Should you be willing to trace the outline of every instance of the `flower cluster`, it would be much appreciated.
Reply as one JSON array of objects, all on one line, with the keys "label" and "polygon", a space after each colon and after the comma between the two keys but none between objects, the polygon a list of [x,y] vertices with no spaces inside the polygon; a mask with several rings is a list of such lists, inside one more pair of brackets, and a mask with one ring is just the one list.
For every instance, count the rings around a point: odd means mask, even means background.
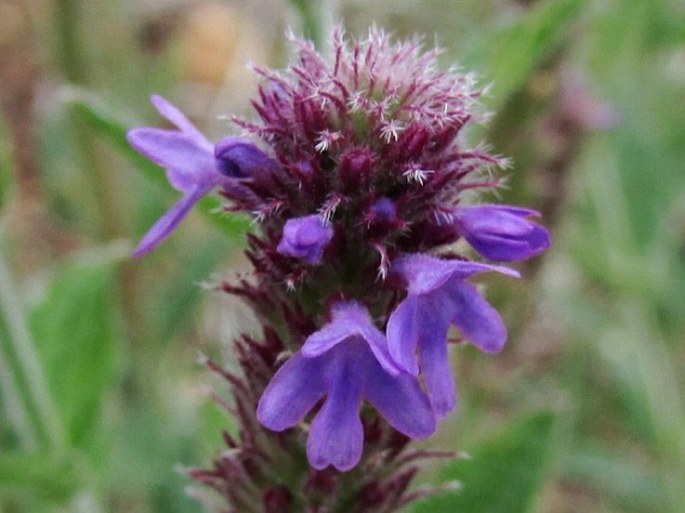
[{"label": "flower cluster", "polygon": [[373,30],[365,41],[347,42],[339,32],[334,36],[332,62],[325,61],[308,42],[294,40],[298,61],[283,72],[257,69],[263,80],[254,104],[258,121],[235,119],[244,137],[228,137],[213,146],[178,110],[157,96],[153,104],[178,130],[143,128],[131,130],[128,141],[141,153],[166,168],[170,182],[184,197],[145,235],[135,255],[146,253],[167,237],[197,200],[215,188],[227,201],[225,210],[249,213],[259,228],[249,235],[247,255],[254,267],[253,280],[223,286],[251,303],[280,354],[266,360],[269,374],[260,393],[255,416],[262,425],[276,433],[307,425],[305,451],[312,468],[349,471],[364,457],[364,437],[380,416],[395,431],[415,440],[433,433],[438,420],[456,407],[456,392],[448,358],[448,331],[455,325],[463,338],[489,354],[501,350],[507,334],[501,317],[469,281],[475,274],[492,271],[518,277],[512,268],[470,260],[471,253],[455,253],[463,239],[482,257],[497,262],[525,260],[550,246],[547,231],[532,220],[537,212],[512,206],[464,204],[467,191],[492,188],[500,184],[491,171],[506,163],[478,147],[466,147],[462,129],[477,115],[476,102],[480,94],[471,76],[437,69],[435,51],[423,52],[418,42],[394,43],[381,31]]}]

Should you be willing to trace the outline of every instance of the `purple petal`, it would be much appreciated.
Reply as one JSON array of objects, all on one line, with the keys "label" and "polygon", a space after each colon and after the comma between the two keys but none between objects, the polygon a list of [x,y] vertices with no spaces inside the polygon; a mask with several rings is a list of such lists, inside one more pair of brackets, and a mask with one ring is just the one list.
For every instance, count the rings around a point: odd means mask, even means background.
[{"label": "purple petal", "polygon": [[[420,296],[409,295],[392,315],[388,324],[388,341],[392,352],[402,343],[406,344],[396,355],[394,351],[393,355],[403,367],[410,357],[413,366],[409,372],[417,370],[415,350],[419,348],[418,360],[431,397],[431,401],[437,414],[442,415],[453,409],[455,402],[454,386],[447,359],[447,335],[454,312],[454,300],[442,291]],[[400,323],[395,324],[397,318],[409,313],[409,309],[403,311],[407,304],[413,310],[412,315],[413,319],[403,327]],[[405,333],[411,333],[415,338],[409,344]],[[439,355],[443,362],[434,360]]]},{"label": "purple petal", "polygon": [[360,460],[363,447],[363,429],[359,414],[361,399],[359,381],[350,373],[338,379],[330,391],[325,403],[312,422],[307,442],[307,453],[311,466],[320,471],[330,465],[341,471],[347,471],[354,467]]},{"label": "purple petal", "polygon": [[166,168],[168,178],[174,188],[183,192],[189,191],[196,184],[200,183],[217,182],[219,176],[216,170],[215,162],[212,152],[211,145],[207,142],[208,147],[184,133],[155,128],[136,128],[129,131],[127,135],[128,141],[138,152],[154,162]]},{"label": "purple petal", "polygon": [[217,161],[217,166],[220,172],[224,175],[233,178],[248,178],[258,174],[263,171],[267,172],[277,166],[276,162],[254,144],[241,138],[231,136],[223,139],[217,144],[214,150],[214,155]]},{"label": "purple petal", "polygon": [[159,245],[163,240],[167,238],[194,205],[198,201],[211,190],[212,187],[196,185],[185,193],[180,200],[159,219],[146,233],[133,253],[133,257],[139,257],[151,251]]},{"label": "purple petal", "polygon": [[445,337],[441,339],[437,337],[426,338],[420,346],[419,355],[422,371],[433,409],[438,417],[442,417],[454,409],[456,405],[456,389],[449,362],[446,332]]},{"label": "purple petal", "polygon": [[478,206],[461,207],[456,211],[459,221],[468,227],[470,231],[499,232],[505,232],[513,235],[518,234],[527,234],[531,223],[524,218],[532,216],[538,217],[541,215],[536,211],[517,207],[501,205],[480,205]]},{"label": "purple petal", "polygon": [[418,375],[419,371],[415,353],[419,338],[418,300],[416,296],[409,295],[405,300],[400,303],[390,316],[386,331],[388,346],[391,355],[395,362],[403,369],[410,374],[414,376]]},{"label": "purple petal", "polygon": [[531,229],[524,239],[513,239],[501,236],[493,235],[480,235],[478,238],[466,236],[467,239],[476,251],[488,259],[498,261],[519,261],[527,259],[536,255],[548,249],[550,245],[549,235],[546,229],[537,225],[532,225]]},{"label": "purple petal", "polygon": [[485,204],[473,206],[459,207],[459,211],[466,210],[487,209],[491,211],[498,211],[510,214],[514,216],[523,217],[541,217],[540,212],[532,209],[510,205]]},{"label": "purple petal", "polygon": [[302,355],[307,358],[316,357],[326,352],[338,344],[349,338],[356,336],[355,327],[342,322],[337,322],[333,321],[307,337],[301,349]]},{"label": "purple petal", "polygon": [[455,312],[452,320],[460,329],[465,337],[484,352],[495,353],[501,350],[505,344],[507,335],[504,323],[498,312],[487,302],[471,284],[456,279],[443,291],[453,303]]},{"label": "purple petal", "polygon": [[415,295],[428,294],[438,289],[450,280],[456,278],[465,279],[475,274],[488,271],[495,271],[516,277],[521,276],[517,271],[501,266],[458,260],[445,260],[421,254],[409,254],[401,257],[392,263],[393,269],[398,272],[407,280],[409,293]]},{"label": "purple petal", "polygon": [[435,290],[448,281],[452,274],[452,267],[450,261],[443,260],[422,254],[409,254],[399,258],[392,263],[392,269],[404,277],[408,284],[408,289],[411,294],[422,294]]},{"label": "purple petal", "polygon": [[323,223],[317,214],[303,217],[290,219],[284,225],[282,238],[276,250],[281,254],[303,259],[308,262],[313,264],[319,262],[324,249],[333,237],[333,228]]},{"label": "purple petal", "polygon": [[308,337],[300,350],[305,357],[316,357],[328,351],[335,346],[348,339],[354,339],[369,346],[376,359],[387,372],[394,375],[400,372],[389,353],[385,336],[374,324],[366,308],[362,305],[353,301],[336,304],[333,308],[332,321],[319,330]]},{"label": "purple petal", "polygon": [[494,271],[510,276],[518,278],[520,277],[520,273],[513,269],[503,266],[466,261],[451,260],[451,274],[449,278],[463,280],[475,275],[483,272]]},{"label": "purple petal", "polygon": [[389,351],[388,344],[385,335],[374,325],[370,323],[360,325],[361,336],[365,339],[374,356],[385,372],[393,376],[398,375],[401,371]]},{"label": "purple petal", "polygon": [[151,95],[150,100],[160,114],[186,134],[197,141],[200,146],[202,141],[207,141],[203,134],[195,127],[179,109],[162,97],[158,95]]},{"label": "purple petal", "polygon": [[471,207],[461,207],[457,212],[458,219],[457,223],[469,243],[482,255],[492,260],[507,261],[523,260],[538,254],[548,248],[550,244],[548,232],[542,227],[526,219],[528,216],[540,216],[536,211],[508,206],[487,205]]},{"label": "purple petal", "polygon": [[372,373],[368,378],[364,392],[364,396],[395,429],[412,438],[423,438],[433,433],[436,427],[436,421],[428,399],[421,389],[416,378],[407,374],[403,374],[396,377],[390,376],[377,367],[377,371]]},{"label": "purple petal", "polygon": [[293,355],[276,373],[260,398],[257,409],[257,418],[262,425],[274,431],[281,431],[296,425],[314,406],[317,401],[325,394],[326,389],[324,378],[326,363],[321,358],[313,359],[305,358],[298,352]]}]

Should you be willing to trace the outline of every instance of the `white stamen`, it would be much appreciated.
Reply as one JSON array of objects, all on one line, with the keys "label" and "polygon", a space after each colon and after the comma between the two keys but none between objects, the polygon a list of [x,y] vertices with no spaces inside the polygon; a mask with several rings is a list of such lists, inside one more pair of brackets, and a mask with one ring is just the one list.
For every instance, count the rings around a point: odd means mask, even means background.
[{"label": "white stamen", "polygon": [[319,133],[319,138],[317,143],[315,146],[315,150],[320,153],[322,153],[326,151],[330,148],[331,144],[340,139],[343,136],[338,132],[331,132],[327,130],[324,130]]},{"label": "white stamen", "polygon": [[387,144],[392,141],[396,142],[398,139],[398,135],[402,128],[401,123],[393,119],[384,125],[381,129],[381,135]]},{"label": "white stamen", "polygon": [[428,176],[435,172],[431,170],[422,169],[418,167],[411,167],[405,171],[403,175],[407,180],[409,182],[417,182],[423,186]]}]

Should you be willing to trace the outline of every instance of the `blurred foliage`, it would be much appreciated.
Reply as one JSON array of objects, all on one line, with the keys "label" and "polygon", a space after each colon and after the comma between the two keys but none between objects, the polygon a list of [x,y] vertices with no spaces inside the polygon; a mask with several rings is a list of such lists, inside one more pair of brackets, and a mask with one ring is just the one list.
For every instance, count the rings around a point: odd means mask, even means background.
[{"label": "blurred foliage", "polygon": [[112,290],[115,273],[115,264],[126,256],[126,247],[101,250],[89,250],[79,255],[77,261],[64,263],[58,269],[45,295],[32,312],[31,331],[35,338],[36,349],[42,357],[43,371],[67,431],[66,435],[71,446],[80,447],[91,439],[101,412],[104,391],[108,388],[113,376],[116,348],[114,344],[116,337],[110,294]]},{"label": "blurred foliage", "polygon": [[456,511],[467,511],[471,513],[524,513],[530,510],[543,476],[552,440],[554,415],[549,412],[539,412],[517,421],[513,420],[504,432],[486,439],[473,448],[471,452],[456,459],[440,471],[440,477],[448,482],[458,483],[456,490],[438,493],[421,501],[412,509],[412,513],[448,513]]},{"label": "blurred foliage", "polygon": [[176,198],[161,169],[134,153],[124,141],[127,127],[161,122],[147,102],[151,92],[169,96],[214,138],[231,129],[216,115],[248,112],[254,81],[242,65],[250,58],[267,65],[284,65],[286,27],[323,39],[332,19],[341,19],[351,33],[362,36],[373,22],[402,36],[418,33],[439,40],[445,67],[457,62],[492,86],[483,103],[495,116],[477,132],[515,162],[501,200],[538,208],[555,235],[554,250],[523,267],[524,281],[488,281],[488,295],[506,315],[511,335],[507,350],[493,359],[466,347],[454,352],[462,393],[460,410],[429,443],[440,449],[461,450],[471,455],[424,471],[422,487],[458,480],[462,486],[419,502],[409,511],[679,513],[685,501],[685,127],[685,5],[671,0],[324,0],[230,0],[118,2],[71,0],[0,0],[0,512],[190,512],[200,507],[183,492],[188,483],[174,465],[204,465],[221,445],[220,430],[234,427],[207,399],[206,388],[216,384],[194,363],[198,351],[214,354],[231,366],[225,348],[244,324],[231,304],[201,285],[239,270],[245,220],[216,212],[217,200],[208,197],[161,248],[138,262],[126,256],[143,232]]}]

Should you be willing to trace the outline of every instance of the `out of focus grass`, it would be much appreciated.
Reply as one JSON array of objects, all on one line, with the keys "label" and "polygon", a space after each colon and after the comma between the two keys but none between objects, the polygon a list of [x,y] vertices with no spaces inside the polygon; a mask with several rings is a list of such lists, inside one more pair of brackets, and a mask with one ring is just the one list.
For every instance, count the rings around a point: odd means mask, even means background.
[{"label": "out of focus grass", "polygon": [[655,512],[680,513],[685,503],[685,52],[685,6],[671,0],[404,0],[320,2],[300,26],[301,3],[283,0],[144,2],[54,0],[50,2],[0,0],[0,512],[181,512],[201,509],[183,491],[188,484],[175,465],[205,465],[220,446],[220,431],[233,426],[207,399],[207,386],[222,387],[194,363],[199,350],[230,362],[229,342],[241,323],[232,304],[199,286],[219,273],[230,278],[239,267],[243,221],[211,214],[213,204],[203,205],[156,253],[136,262],[127,257],[135,242],[175,198],[162,173],[128,151],[121,137],[127,126],[159,122],[146,101],[152,91],[169,96],[215,138],[228,128],[216,115],[248,111],[254,81],[243,65],[248,59],[278,67],[285,62],[284,29],[299,26],[316,35],[318,17],[333,9],[353,34],[363,34],[373,21],[400,36],[417,33],[437,36],[446,66],[458,61],[494,85],[484,103],[497,113],[481,134],[516,163],[501,200],[539,208],[554,234],[554,250],[523,268],[521,283],[490,281],[487,294],[506,315],[511,334],[507,350],[491,358],[465,347],[455,351],[461,394],[460,410],[430,443],[444,449],[467,451],[471,456],[425,472],[424,483],[461,480],[462,488],[416,505],[416,511],[581,513]]}]

